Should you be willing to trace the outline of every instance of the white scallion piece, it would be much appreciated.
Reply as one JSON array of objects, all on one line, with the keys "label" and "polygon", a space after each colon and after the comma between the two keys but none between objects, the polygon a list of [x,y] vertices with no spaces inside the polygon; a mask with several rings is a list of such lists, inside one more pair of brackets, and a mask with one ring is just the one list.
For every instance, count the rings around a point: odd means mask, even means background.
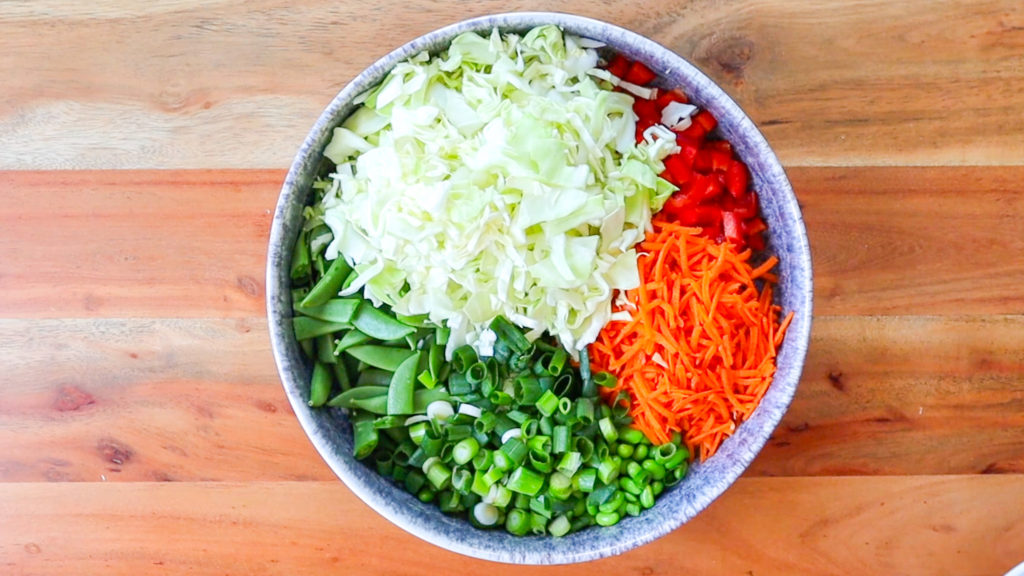
[{"label": "white scallion piece", "polygon": [[438,400],[431,403],[427,406],[426,414],[427,418],[431,420],[446,421],[454,415],[454,410],[451,405],[451,404],[443,400]]},{"label": "white scallion piece", "polygon": [[464,403],[459,406],[458,413],[463,414],[469,416],[473,418],[478,418],[483,414],[480,408],[474,405],[466,403]]},{"label": "white scallion piece", "polygon": [[480,524],[484,526],[491,526],[496,524],[499,516],[497,508],[490,504],[481,501],[474,506],[473,512],[475,520]]},{"label": "white scallion piece", "polygon": [[502,444],[506,443],[506,442],[512,438],[517,438],[521,437],[522,433],[521,428],[513,428],[508,430],[502,435],[501,440]]}]

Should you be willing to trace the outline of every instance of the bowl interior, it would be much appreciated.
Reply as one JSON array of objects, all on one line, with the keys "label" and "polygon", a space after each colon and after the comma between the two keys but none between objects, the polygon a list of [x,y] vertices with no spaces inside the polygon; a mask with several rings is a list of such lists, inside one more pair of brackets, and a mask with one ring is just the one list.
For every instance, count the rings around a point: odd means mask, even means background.
[{"label": "bowl interior", "polygon": [[[666,534],[696,515],[725,490],[750,464],[783,416],[795,392],[805,358],[811,324],[811,268],[809,248],[799,207],[782,167],[759,131],[733,100],[700,71],[669,50],[637,34],[603,22],[560,13],[509,13],[467,20],[427,34],[382,58],[349,83],[323,112],[300,149],[284,183],[272,225],[267,268],[268,317],[274,355],[288,398],[303,428],[325,461],[356,495],[390,521],[418,537],[458,553],[496,561],[527,564],[554,564],[584,561],[614,555]],[[654,508],[609,528],[589,529],[560,538],[531,536],[516,537],[499,530],[480,531],[462,519],[445,516],[434,505],[423,503],[352,457],[352,433],[342,410],[312,410],[307,405],[310,370],[291,331],[291,308],[288,267],[313,179],[331,167],[321,156],[334,128],[353,110],[351,99],[378,83],[395,64],[424,50],[435,53],[444,49],[452,38],[462,32],[499,30],[521,32],[542,24],[557,24],[568,32],[603,42],[628,57],[646,62],[668,85],[681,87],[697,105],[708,109],[719,119],[719,133],[732,142],[739,156],[747,163],[769,228],[768,249],[780,257],[777,298],[784,312],[796,312],[778,356],[776,377],[759,407],[707,463],[694,465],[684,481],[662,494]]]}]

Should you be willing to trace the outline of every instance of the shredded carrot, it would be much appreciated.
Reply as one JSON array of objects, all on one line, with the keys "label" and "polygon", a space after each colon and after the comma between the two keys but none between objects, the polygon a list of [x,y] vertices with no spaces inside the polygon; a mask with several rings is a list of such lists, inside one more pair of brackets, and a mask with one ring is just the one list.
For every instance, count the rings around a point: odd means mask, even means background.
[{"label": "shredded carrot", "polygon": [[701,231],[668,221],[659,214],[652,220],[652,232],[638,247],[639,288],[626,292],[627,304],[615,307],[615,311],[629,310],[632,320],[608,322],[591,348],[592,369],[609,371],[619,379],[615,388],[601,391],[610,402],[622,391],[628,392],[633,423],[654,443],[667,443],[674,433],[680,433],[691,453],[703,461],[712,456],[724,440],[733,434],[739,424],[748,419],[767,391],[775,370],[775,353],[793,316],[791,312],[780,322],[780,307],[772,303],[772,285],[777,279],[771,271],[778,262],[774,255],[755,268],[750,265],[751,250],[737,251],[731,243],[719,244],[701,235]]}]

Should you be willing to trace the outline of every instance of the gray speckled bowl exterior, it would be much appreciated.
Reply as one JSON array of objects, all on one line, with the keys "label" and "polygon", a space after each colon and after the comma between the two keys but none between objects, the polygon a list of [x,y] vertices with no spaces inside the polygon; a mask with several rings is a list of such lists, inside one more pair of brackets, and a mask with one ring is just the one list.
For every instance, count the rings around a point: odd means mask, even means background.
[{"label": "gray speckled bowl exterior", "polygon": [[[404,45],[372,65],[346,86],[323,112],[301,147],[283,185],[272,226],[267,265],[267,305],[273,351],[288,398],[309,439],[332,469],[358,497],[394,524],[431,543],[462,554],[495,561],[526,564],[559,564],[585,561],[618,554],[665,535],[697,515],[738,478],[755,457],[782,418],[796,390],[808,346],[812,314],[812,276],[809,246],[799,207],[783,168],[756,126],[726,94],[695,67],[661,45],[634,33],[600,21],[559,13],[510,13],[471,19],[432,32]],[[644,61],[672,86],[682,87],[698,105],[708,108],[719,120],[719,133],[733,143],[740,157],[748,163],[769,229],[769,248],[780,257],[778,299],[785,312],[796,311],[779,354],[776,377],[761,405],[707,463],[694,466],[685,481],[665,492],[651,509],[634,518],[628,517],[614,527],[590,529],[561,538],[511,536],[502,531],[479,531],[464,520],[445,516],[434,505],[424,504],[352,457],[352,434],[342,411],[311,410],[307,405],[310,370],[291,331],[291,308],[288,272],[290,256],[301,222],[301,208],[307,201],[311,181],[322,167],[321,154],[335,126],[352,111],[351,99],[379,82],[395,64],[421,51],[439,52],[458,33],[493,29],[524,31],[541,24],[556,24],[569,32],[601,41],[629,57]]]}]

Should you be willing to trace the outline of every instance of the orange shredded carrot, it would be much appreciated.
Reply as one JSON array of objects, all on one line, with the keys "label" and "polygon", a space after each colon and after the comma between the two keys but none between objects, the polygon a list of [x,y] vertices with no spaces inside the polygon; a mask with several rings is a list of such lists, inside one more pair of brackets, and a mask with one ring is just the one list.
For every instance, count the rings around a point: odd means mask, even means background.
[{"label": "orange shredded carrot", "polygon": [[751,250],[738,251],[729,243],[718,244],[702,236],[699,230],[669,222],[659,214],[652,221],[652,231],[638,247],[639,288],[626,292],[627,304],[615,307],[615,311],[629,311],[632,320],[608,322],[590,349],[592,369],[609,371],[619,379],[615,388],[601,391],[609,402],[622,391],[628,392],[633,423],[654,443],[667,443],[674,433],[680,433],[687,448],[703,461],[712,456],[724,440],[733,434],[739,424],[748,419],[767,391],[775,371],[775,353],[792,318],[792,312],[779,322],[780,307],[772,303],[772,285],[777,279],[771,271],[778,262],[774,255],[755,268],[750,265]]}]

